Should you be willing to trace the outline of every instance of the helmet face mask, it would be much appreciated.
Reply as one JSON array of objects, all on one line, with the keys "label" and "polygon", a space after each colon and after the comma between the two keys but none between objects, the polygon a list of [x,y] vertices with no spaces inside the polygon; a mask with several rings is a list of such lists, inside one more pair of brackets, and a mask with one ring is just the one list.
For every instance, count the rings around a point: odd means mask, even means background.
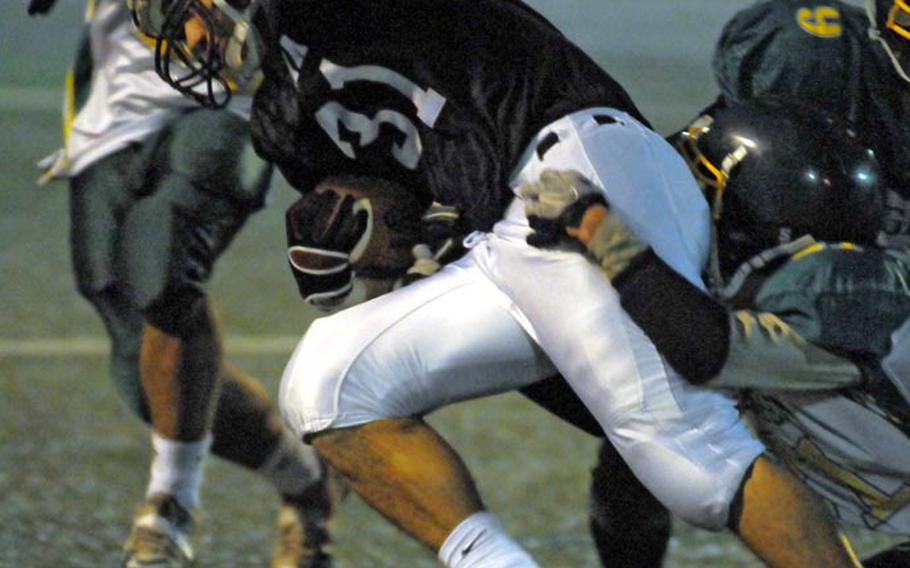
[{"label": "helmet face mask", "polygon": [[712,253],[712,279],[715,286],[722,287],[739,267],[756,255],[808,235],[817,240],[850,241],[862,244],[873,244],[880,228],[882,180],[874,154],[859,142],[849,128],[815,109],[774,100],[755,100],[712,111],[712,116],[700,116],[676,140],[676,146],[701,187],[711,207],[715,236]]},{"label": "helmet face mask", "polygon": [[716,164],[706,157],[699,147],[699,138],[710,131],[713,120],[712,116],[706,114],[699,117],[688,126],[681,134],[676,143],[677,149],[683,156],[710,203],[713,221],[717,221],[722,218],[723,206],[723,196],[731,171],[745,155],[744,145],[726,156],[720,163]]},{"label": "helmet face mask", "polygon": [[865,4],[867,13],[870,23],[869,36],[881,45],[889,57],[898,76],[906,82],[910,83],[910,67],[906,68],[910,62],[910,2],[906,0],[866,0]]},{"label": "helmet face mask", "polygon": [[260,41],[250,21],[251,8],[249,0],[130,0],[130,7],[138,29],[156,40],[156,70],[165,81],[182,93],[193,98],[206,107],[219,108],[227,105],[233,92],[247,90],[256,85],[260,75]]},{"label": "helmet face mask", "polygon": [[168,0],[126,0],[128,8],[131,12],[135,27],[143,34],[156,39],[160,37],[162,28],[164,24],[165,13],[170,4]]}]

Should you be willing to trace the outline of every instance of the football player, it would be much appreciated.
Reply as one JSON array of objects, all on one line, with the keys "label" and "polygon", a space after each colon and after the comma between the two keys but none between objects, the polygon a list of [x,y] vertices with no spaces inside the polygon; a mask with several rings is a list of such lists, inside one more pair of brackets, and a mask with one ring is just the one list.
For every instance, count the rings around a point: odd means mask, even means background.
[{"label": "football player", "polygon": [[[670,356],[689,340],[687,332],[669,324],[684,315],[689,322],[712,317],[724,331],[703,335],[701,339],[724,338],[720,356],[708,383],[717,388],[736,389],[759,434],[778,460],[824,498],[840,521],[885,532],[910,535],[910,500],[905,498],[910,471],[910,288],[910,257],[893,250],[846,243],[816,243],[813,237],[875,240],[880,210],[875,203],[882,183],[877,164],[848,128],[822,113],[777,101],[754,99],[702,115],[677,138],[677,145],[704,189],[715,219],[712,289],[731,313],[662,266],[601,202],[569,215],[560,211],[562,236],[566,225],[606,267],[630,313]],[[669,514],[632,476],[607,442],[602,447],[592,483],[592,533],[604,566],[660,566],[669,536]],[[586,181],[573,174],[550,174],[540,183],[524,188],[525,193],[549,203],[574,202],[574,196],[594,193]],[[868,566],[905,565],[907,548],[898,547],[864,562]],[[601,490],[621,478],[631,490],[622,494]],[[529,204],[532,213],[555,219],[555,211]],[[674,364],[690,377],[691,361],[677,358]],[[630,539],[648,554],[629,554]],[[660,304],[644,297],[660,290]]]},{"label": "football player", "polygon": [[878,245],[910,250],[910,142],[907,114],[910,91],[906,66],[910,48],[910,4],[902,0],[865,0],[865,10],[838,0],[769,0],[759,2],[735,15],[725,26],[715,51],[713,64],[720,95],[715,105],[733,104],[759,96],[773,95],[811,102],[849,121],[874,151],[886,172],[887,183],[883,185],[883,223]]},{"label": "football player", "polygon": [[[540,251],[524,241],[531,229],[515,190],[549,168],[580,168],[616,206],[637,221],[635,228],[668,263],[699,287],[709,240],[708,209],[683,162],[663,139],[651,131],[623,89],[540,15],[518,1],[437,0],[385,3],[359,1],[133,0],[134,12],[141,29],[157,38],[157,71],[175,88],[209,106],[223,106],[231,89],[251,85],[259,67],[263,72],[251,113],[255,148],[304,193],[327,175],[351,172],[392,180],[412,192],[422,205],[435,201],[457,208],[472,231],[466,256],[419,282],[314,322],[296,349],[282,380],[281,405],[286,424],[313,444],[367,502],[432,550],[449,566],[535,566],[483,505],[469,473],[456,453],[421,417],[438,406],[527,385],[559,370],[586,403],[635,472],[672,510],[698,525],[717,529],[729,524],[763,558],[771,564],[846,566],[851,562],[828,519],[807,492],[762,456],[763,448],[741,423],[732,397],[691,386],[665,366],[650,340],[629,320],[597,265],[573,251]],[[773,497],[793,503],[792,515],[763,515],[761,505]],[[345,271],[344,261],[326,270]],[[342,249],[333,258],[354,255]]]},{"label": "football player", "polygon": [[838,0],[771,0],[757,3],[735,15],[725,26],[715,50],[713,68],[721,92],[717,104],[735,103],[759,96],[769,95],[808,101],[850,122],[856,130],[867,137],[866,143],[874,150],[887,175],[888,182],[885,186],[881,245],[910,249],[910,124],[908,117],[910,89],[906,66],[910,50],[910,4],[902,0],[865,0],[865,10]]},{"label": "football player", "polygon": [[[314,451],[283,430],[277,413],[259,382],[225,361],[213,306],[205,291],[215,263],[251,214],[263,206],[273,169],[252,153],[246,119],[250,97],[237,97],[230,111],[203,110],[163,83],[154,71],[154,52],[132,31],[130,12],[122,0],[88,2],[86,30],[69,80],[65,148],[58,153],[47,177],[68,178],[70,184],[72,256],[78,290],[95,307],[112,341],[110,371],[119,394],[134,413],[151,424],[154,453],[146,497],[137,511],[125,547],[124,566],[184,566],[194,559],[190,540],[197,511],[205,457],[208,451],[262,475],[274,485],[282,499],[273,567],[327,566],[326,529],[329,507],[323,468]],[[30,2],[29,13],[45,13],[54,3]]]}]

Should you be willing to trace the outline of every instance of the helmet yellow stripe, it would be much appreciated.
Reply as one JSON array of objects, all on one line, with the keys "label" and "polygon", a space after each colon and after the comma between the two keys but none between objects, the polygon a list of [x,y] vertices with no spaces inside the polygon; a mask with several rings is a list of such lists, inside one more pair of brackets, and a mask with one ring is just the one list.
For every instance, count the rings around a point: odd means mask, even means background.
[{"label": "helmet yellow stripe", "polygon": [[896,16],[899,11],[910,15],[910,5],[904,0],[895,0],[895,1],[890,10],[886,22],[886,27],[895,33],[906,39],[910,39],[910,30],[896,23]]},{"label": "helmet yellow stripe", "polygon": [[697,143],[700,136],[706,132],[708,128],[696,120],[686,131],[676,144],[682,152],[688,165],[696,180],[714,190],[712,209],[712,215],[715,221],[719,219],[721,215],[723,192],[729,177],[727,173],[712,163],[700,150]]}]

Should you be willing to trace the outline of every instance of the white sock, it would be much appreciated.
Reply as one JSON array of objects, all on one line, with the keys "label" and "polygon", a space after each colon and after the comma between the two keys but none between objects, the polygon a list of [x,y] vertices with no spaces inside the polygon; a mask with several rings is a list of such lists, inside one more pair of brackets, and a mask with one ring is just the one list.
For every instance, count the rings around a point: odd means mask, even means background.
[{"label": "white sock", "polygon": [[482,511],[473,514],[464,520],[449,534],[438,553],[439,560],[448,568],[537,568],[538,564],[509,536],[496,518],[490,512]]},{"label": "white sock", "polygon": [[152,432],[152,444],[154,452],[151,467],[149,484],[146,495],[150,496],[157,493],[166,493],[174,496],[183,507],[191,511],[198,506],[200,489],[202,481],[204,461],[212,442],[211,433],[200,441],[187,443],[172,441]]},{"label": "white sock", "polygon": [[323,468],[314,448],[308,446],[285,431],[280,441],[275,449],[256,471],[270,481],[281,495],[288,496],[298,496],[314,482],[321,479],[323,475]]}]

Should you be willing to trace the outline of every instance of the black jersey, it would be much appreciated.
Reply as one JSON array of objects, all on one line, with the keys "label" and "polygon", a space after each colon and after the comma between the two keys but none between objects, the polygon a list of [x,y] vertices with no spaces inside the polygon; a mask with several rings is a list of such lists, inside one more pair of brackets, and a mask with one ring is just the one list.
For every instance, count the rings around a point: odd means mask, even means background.
[{"label": "black jersey", "polygon": [[714,55],[714,71],[721,93],[721,101],[736,102],[762,95],[789,97],[823,108],[850,121],[859,134],[874,151],[890,179],[889,189],[883,197],[885,208],[884,230],[887,235],[887,244],[910,248],[910,96],[910,87],[900,80],[882,48],[868,37],[869,21],[863,9],[835,0],[771,0],[756,4],[738,13],[725,25]]},{"label": "black jersey", "polygon": [[517,0],[398,0],[390,3],[373,0],[263,0],[254,20],[264,40],[264,80],[255,97],[252,118],[254,140],[261,155],[277,164],[292,185],[305,192],[326,174],[349,173],[384,177],[412,189],[423,197],[459,207],[472,229],[487,229],[500,218],[511,195],[506,180],[533,136],[545,125],[569,113],[594,106],[611,106],[643,119],[622,87],[540,15]]}]

